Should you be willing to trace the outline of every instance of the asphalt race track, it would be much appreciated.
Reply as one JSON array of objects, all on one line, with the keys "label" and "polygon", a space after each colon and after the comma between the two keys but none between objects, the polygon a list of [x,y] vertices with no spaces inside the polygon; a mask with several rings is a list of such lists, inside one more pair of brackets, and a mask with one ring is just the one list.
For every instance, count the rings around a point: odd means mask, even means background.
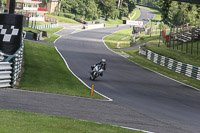
[{"label": "asphalt race track", "polygon": [[[118,30],[125,27],[118,27],[114,28],[110,28],[91,30],[78,33],[67,36],[57,42],[57,46],[59,50],[65,58],[69,65],[72,71],[86,83],[90,86],[94,84],[96,90],[112,99],[119,104],[130,108],[164,123],[168,125],[172,125],[179,129],[182,132],[200,132],[200,92],[196,91],[189,87],[162,76],[144,68],[112,52],[105,47],[102,41],[102,37],[103,37]],[[101,60],[104,57],[107,61],[107,69],[104,74],[103,78],[99,78],[95,81],[90,81],[89,76],[90,66],[95,63]],[[138,20],[146,20],[147,10],[142,9],[142,14]],[[149,14],[153,15],[152,13],[148,13]]]},{"label": "asphalt race track", "polygon": [[[63,36],[54,44],[58,49],[69,65],[70,69],[87,84],[90,86],[94,84],[96,90],[114,101],[102,101],[62,95],[15,90],[16,89],[0,89],[0,108],[20,110],[24,111],[65,116],[104,123],[123,126],[145,130],[158,133],[200,133],[200,92],[192,88],[167,78],[142,67],[111,51],[105,46],[102,40],[103,37],[117,31],[130,26],[123,26],[111,28],[106,28],[84,31],[72,34],[69,34],[69,29],[66,28],[59,33]],[[90,66],[100,61],[104,57],[107,61],[107,69],[104,74],[104,76],[99,78],[95,81],[90,81],[89,76]],[[138,20],[146,20],[148,10],[141,9],[142,14]],[[148,13],[148,15],[153,15],[153,13]]]}]

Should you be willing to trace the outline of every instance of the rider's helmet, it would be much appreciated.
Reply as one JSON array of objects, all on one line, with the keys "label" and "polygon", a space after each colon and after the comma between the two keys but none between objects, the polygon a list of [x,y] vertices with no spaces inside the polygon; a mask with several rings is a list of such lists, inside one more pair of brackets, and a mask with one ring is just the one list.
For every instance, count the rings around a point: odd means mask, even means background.
[{"label": "rider's helmet", "polygon": [[102,63],[106,63],[106,59],[102,59],[101,63],[102,61]]}]

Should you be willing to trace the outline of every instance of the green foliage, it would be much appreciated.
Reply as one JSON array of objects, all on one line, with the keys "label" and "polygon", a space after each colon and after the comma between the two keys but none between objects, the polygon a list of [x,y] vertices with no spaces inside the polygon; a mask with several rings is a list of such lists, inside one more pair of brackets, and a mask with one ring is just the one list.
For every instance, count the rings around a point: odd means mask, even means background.
[{"label": "green foliage", "polygon": [[42,31],[28,27],[23,27],[23,30],[26,31],[30,31],[36,33],[40,33]]},{"label": "green foliage", "polygon": [[72,19],[64,17],[56,16],[47,14],[47,16],[52,16],[56,18],[56,20],[57,18],[59,22],[70,23],[75,23],[80,24],[80,23]]},{"label": "green foliage", "polygon": [[200,17],[200,6],[196,4],[181,2],[179,2],[171,0],[140,0],[140,3],[145,5],[152,6],[159,9],[162,14],[162,20],[167,24],[170,26],[180,26],[184,24],[187,24],[196,25],[198,21],[199,23]]},{"label": "green foliage", "polygon": [[0,8],[3,7],[7,6],[6,5],[6,0],[0,0]]},{"label": "green foliage", "polygon": [[[91,20],[95,20],[99,18],[100,17],[104,17],[107,21],[109,18],[116,19],[125,17],[129,16],[127,15],[132,12],[135,7],[135,0],[119,0],[121,6],[117,7],[117,3],[119,3],[115,0],[66,0],[61,0],[61,12],[65,13],[63,14],[68,13],[75,14],[75,17],[78,18],[83,18],[90,21]],[[59,16],[63,15],[64,16],[62,13],[58,13]],[[67,16],[64,17],[72,17],[67,15]]]},{"label": "green foliage", "polygon": [[81,120],[65,117],[59,116],[55,116],[43,114],[32,113],[19,111],[9,110],[0,109],[0,132],[3,133],[141,133],[143,132],[122,128],[118,126],[112,126],[107,124],[103,124],[97,123]]}]

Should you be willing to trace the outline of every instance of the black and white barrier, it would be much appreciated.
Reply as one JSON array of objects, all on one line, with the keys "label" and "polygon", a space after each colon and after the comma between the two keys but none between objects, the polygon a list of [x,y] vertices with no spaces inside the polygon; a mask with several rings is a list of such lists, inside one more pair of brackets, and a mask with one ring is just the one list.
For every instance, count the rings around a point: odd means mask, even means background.
[{"label": "black and white barrier", "polygon": [[155,63],[168,68],[169,69],[170,69],[178,73],[184,74],[185,75],[189,77],[196,78],[194,79],[200,80],[200,67],[194,66],[190,64],[186,64],[175,60],[158,54],[153,52],[152,51],[140,46],[139,49],[139,54],[144,56],[149,60]]},{"label": "black and white barrier", "polygon": [[22,33],[23,23],[23,15],[13,14],[0,14],[0,60],[0,87],[14,87],[17,81],[17,79],[21,71],[22,61],[23,54],[23,50],[24,46],[23,45],[23,41],[22,37],[23,37]]}]

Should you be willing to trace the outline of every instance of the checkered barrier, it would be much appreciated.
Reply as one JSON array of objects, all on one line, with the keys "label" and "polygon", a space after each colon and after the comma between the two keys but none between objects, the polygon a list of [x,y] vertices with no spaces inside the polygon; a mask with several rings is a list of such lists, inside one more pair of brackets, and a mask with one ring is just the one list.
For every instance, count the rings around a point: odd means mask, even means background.
[{"label": "checkered barrier", "polygon": [[[3,41],[6,42],[10,42],[12,36],[17,36],[19,31],[19,29],[16,29],[15,26],[11,26],[9,29],[3,28],[3,25],[0,25],[0,35],[3,35]],[[10,32],[8,35],[7,31],[11,31]]]},{"label": "checkered barrier", "polygon": [[14,87],[16,85],[17,79],[18,78],[21,71],[23,57],[23,53],[24,45],[22,45],[18,51],[13,55],[8,55],[1,52],[0,53],[0,62],[1,60],[0,65],[0,86],[1,88],[6,87]]},{"label": "checkered barrier", "polygon": [[172,70],[178,73],[184,74],[185,75],[189,77],[196,78],[194,79],[200,80],[200,67],[198,67],[188,64],[183,63],[167,57],[157,54],[149,50],[144,48],[145,47],[139,47],[139,54],[144,56],[149,60],[162,66],[167,67],[167,68]]},{"label": "checkered barrier", "polygon": [[13,66],[12,64],[12,86],[13,88],[16,84],[16,83],[21,71],[23,59],[23,55],[24,45],[22,45],[22,47],[18,50],[14,56],[14,57],[11,62],[12,62]]},{"label": "checkered barrier", "polygon": [[46,24],[42,25],[34,26],[34,29],[38,29],[49,28],[53,28],[58,26],[57,22],[56,24]]}]

